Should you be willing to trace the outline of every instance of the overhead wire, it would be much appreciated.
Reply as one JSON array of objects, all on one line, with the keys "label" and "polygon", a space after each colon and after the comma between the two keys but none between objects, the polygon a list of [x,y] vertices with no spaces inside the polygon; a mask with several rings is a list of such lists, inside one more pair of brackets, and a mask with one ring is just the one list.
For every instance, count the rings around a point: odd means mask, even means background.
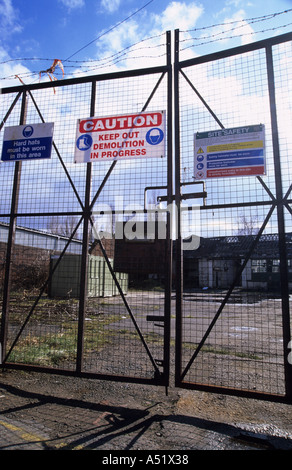
[{"label": "overhead wire", "polygon": [[93,43],[100,39],[102,37],[115,29],[122,24],[126,22],[131,18],[147,7],[148,5],[154,1],[155,0],[150,0],[150,1],[140,8],[127,17],[123,20],[119,22],[112,27],[107,30],[91,41],[84,46],[82,47],[72,54],[66,59],[63,62],[67,61],[89,46]]},{"label": "overhead wire", "polygon": [[[216,37],[217,35],[213,35],[209,37],[202,39],[208,39],[210,40],[204,41],[200,42],[202,43],[194,44],[194,43],[186,47],[183,47],[179,49],[182,51],[190,48],[197,47],[212,43],[212,42],[216,42],[224,40],[240,38],[254,34],[259,34],[278,30],[280,26],[276,26],[278,27],[268,28],[264,29],[264,30],[245,33],[237,35],[228,36],[224,36],[220,38]],[[181,39],[180,43],[184,42],[191,41],[197,41],[200,39],[194,38],[188,38],[184,39]],[[284,25],[281,25],[280,28],[286,28],[292,25],[292,22]],[[228,31],[224,34],[228,33],[231,31]]]},{"label": "overhead wire", "polygon": [[209,29],[220,26],[224,26],[228,24],[233,24],[241,22],[246,22],[251,23],[260,21],[264,21],[275,18],[277,16],[288,13],[292,11],[292,9],[287,9],[289,10],[283,10],[283,11],[265,15],[257,17],[253,17],[248,19],[244,19],[236,20],[220,23],[215,24],[207,26],[196,28],[185,30],[181,30],[181,32],[201,31],[204,30]]},{"label": "overhead wire", "polygon": [[[142,47],[134,48],[138,45],[148,40],[152,40],[161,37],[165,34],[160,34],[141,41],[125,48],[118,52],[109,56],[97,59],[73,60],[68,60],[66,65],[66,69],[75,69],[75,74],[78,74],[93,71],[99,70],[106,67],[111,65],[115,65],[127,58],[127,60],[138,60],[142,58],[149,59],[156,59],[165,55],[164,50],[162,54],[144,55],[140,54],[138,52],[142,50],[159,49],[157,48],[165,47],[165,44],[149,45]],[[25,59],[15,59],[23,62],[26,61],[35,61],[42,60],[51,61],[54,59],[23,58]],[[40,73],[37,69],[36,71],[27,72],[20,74],[22,77],[26,77]],[[6,75],[5,79],[13,78],[15,75],[7,76]],[[137,53],[139,54],[133,56],[129,56],[130,52],[131,54]],[[76,71],[76,65],[80,70],[80,72]],[[5,61],[0,63],[8,63]]]},{"label": "overhead wire", "polygon": [[[146,49],[148,51],[152,49],[164,48],[166,44],[148,44],[141,47],[136,47],[148,41],[154,41],[165,35],[163,33],[146,38],[129,46],[113,54],[97,59],[93,59],[73,60],[69,59],[67,60],[66,69],[71,68],[76,69],[76,65],[81,69],[87,68],[86,69],[75,73],[83,73],[100,69],[107,67],[109,65],[115,65],[123,60],[127,57],[127,60],[137,60],[143,58],[151,58],[156,59],[165,55],[165,51],[161,54],[145,55],[139,54],[141,51]],[[45,59],[43,58],[18,58],[16,59],[9,59],[9,60],[0,62],[0,65],[10,62],[17,61],[25,62],[28,61],[48,61],[50,62],[54,59],[50,58]],[[40,71],[33,71],[20,74],[23,78],[28,76],[38,74]],[[2,79],[14,78],[15,75],[3,77]],[[129,53],[138,53],[137,55],[129,57]]]},{"label": "overhead wire", "polygon": [[[244,19],[240,19],[211,25],[187,30],[180,30],[181,33],[201,32],[207,30],[214,30],[220,27],[225,27],[221,30],[208,35],[195,37],[186,37],[180,39],[180,45],[184,42],[194,42],[189,46],[180,48],[181,51],[194,47],[197,47],[219,41],[244,37],[253,34],[260,34],[291,26],[292,23],[288,23],[264,29],[257,31],[253,31],[246,33],[229,36],[226,34],[234,32],[251,25],[257,23],[274,19],[275,17],[292,12],[292,9],[282,11],[262,16]],[[231,28],[225,29],[232,25],[238,25]]]},{"label": "overhead wire", "polygon": [[[162,37],[165,34],[163,33],[157,35],[148,37],[128,46],[117,52],[109,56],[97,59],[88,59],[90,58],[79,60],[75,60],[67,59],[67,62],[72,63],[79,64],[91,62],[100,62],[105,60],[114,58],[115,56],[119,55],[124,52],[131,49],[140,44],[147,41]],[[20,58],[8,59],[4,61],[0,61],[0,65],[12,62],[23,61],[21,62],[30,61],[48,61],[50,62],[54,60],[53,58],[26,57],[24,58]],[[161,44],[156,45],[150,45],[143,47],[138,48],[134,50],[141,50],[146,48],[149,49],[157,48],[165,45]]]},{"label": "overhead wire", "polygon": [[[164,46],[164,44],[153,44],[143,45],[148,41],[153,41],[163,36],[164,33],[148,37],[126,47],[115,53],[103,58],[95,59],[86,59],[72,60],[72,58],[98,40],[131,18],[149,5],[153,0],[150,1],[121,21],[101,34],[96,38],[77,50],[61,62],[67,62],[66,68],[75,68],[75,74],[93,72],[111,65],[115,65],[127,58],[127,60],[136,60],[146,58],[159,58],[166,54],[146,55],[140,54],[144,49],[157,49]],[[288,23],[257,31],[229,36],[227,34],[233,33],[249,25],[262,22],[268,21],[285,14],[292,12],[292,8],[283,11],[252,18],[235,20],[186,30],[180,30],[181,33],[190,33],[194,32],[198,33],[207,30],[211,30],[222,26],[226,27],[235,25],[231,28],[203,36],[181,38],[179,43],[193,42],[188,46],[179,48],[182,51],[193,47],[197,47],[223,40],[238,38],[254,34],[265,33],[269,31],[274,31],[280,28],[288,28],[292,23]],[[46,58],[16,58],[0,62],[0,65],[16,61],[26,62],[27,61],[51,61],[54,59]],[[33,71],[19,74],[19,76],[24,77],[33,76],[40,71]],[[7,79],[14,78],[15,74],[11,76],[2,77],[2,80]],[[139,53],[135,56],[129,56],[134,53]],[[76,70],[79,66],[80,72]]]},{"label": "overhead wire", "polygon": [[[70,55],[67,59],[63,59],[62,62],[66,62],[83,50],[85,49],[98,40],[118,27],[122,24],[126,22],[131,18],[140,12],[153,2],[155,0],[151,0],[144,4],[143,6],[136,10],[121,21],[117,23],[113,26],[99,35],[99,36],[92,40],[76,51]],[[17,77],[23,76],[28,74],[18,74]],[[5,77],[3,79],[11,78],[9,77]]]}]

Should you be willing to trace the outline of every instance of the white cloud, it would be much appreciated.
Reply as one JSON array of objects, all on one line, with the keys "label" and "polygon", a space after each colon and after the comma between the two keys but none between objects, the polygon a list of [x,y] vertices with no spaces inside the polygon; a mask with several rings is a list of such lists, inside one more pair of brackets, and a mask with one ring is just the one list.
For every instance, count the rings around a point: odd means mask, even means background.
[{"label": "white cloud", "polygon": [[239,29],[237,30],[240,36],[241,36],[241,40],[242,44],[246,44],[251,42],[254,41],[255,37],[255,33],[253,29],[244,19],[246,15],[244,10],[240,10],[234,14],[230,19],[226,20],[226,22],[231,21],[238,21],[240,22],[238,26]]},{"label": "white cloud", "polygon": [[[139,21],[135,18],[130,19],[99,39],[97,43],[98,57],[112,57],[112,62],[110,59],[99,64],[108,65],[107,71],[115,71],[118,67],[123,69],[144,67],[148,65],[160,65],[165,63],[165,33],[169,30],[171,31],[177,28],[184,29],[188,29],[192,28],[203,13],[203,7],[194,2],[187,5],[185,2],[173,1],[159,14],[147,14],[144,12],[142,18],[139,16]],[[116,4],[114,3],[120,0],[103,0],[104,5]],[[105,71],[104,67],[101,71]]]},{"label": "white cloud", "polygon": [[130,43],[135,43],[139,35],[139,25],[135,21],[131,20],[126,23],[122,24],[115,30],[109,33],[104,37],[103,48],[106,43],[110,50],[114,52],[120,51]]},{"label": "white cloud", "polygon": [[20,82],[14,77],[17,75],[22,76],[24,81],[26,80],[25,77],[29,76],[30,78],[31,74],[30,71],[24,66],[19,63],[10,62],[10,57],[0,45],[0,86],[1,88],[20,85]]},{"label": "white cloud", "polygon": [[5,80],[1,80],[1,87],[12,86],[16,84],[15,75],[18,74],[25,74],[29,73],[28,69],[20,64],[10,62],[10,57],[5,46],[5,41],[9,35],[10,37],[12,34],[21,32],[22,28],[18,21],[18,11],[13,7],[12,0],[0,0],[0,28],[1,32],[0,41],[0,77],[10,77]]},{"label": "white cloud", "polygon": [[230,17],[226,17],[223,25],[218,26],[214,29],[212,34],[214,39],[216,36],[219,40],[223,40],[227,41],[236,37],[241,38],[241,44],[243,45],[255,41],[255,32],[251,26],[245,21],[246,14],[244,10],[241,9],[236,12]]},{"label": "white cloud", "polygon": [[162,13],[161,15],[155,15],[155,21],[157,25],[162,31],[178,29],[185,30],[192,28],[196,23],[198,19],[202,14],[204,10],[202,5],[199,5],[193,2],[189,4],[182,2],[172,1]]},{"label": "white cloud", "polygon": [[101,6],[102,6],[104,10],[109,11],[107,12],[112,13],[114,12],[119,8],[120,4],[120,0],[102,0],[101,2]]},{"label": "white cloud", "polygon": [[0,0],[0,20],[1,36],[9,34],[16,32],[20,32],[22,29],[20,25],[17,21],[17,13],[12,4],[12,0]]},{"label": "white cloud", "polygon": [[84,4],[84,0],[59,0],[62,4],[70,10],[74,10],[72,9],[83,7],[85,3]]}]

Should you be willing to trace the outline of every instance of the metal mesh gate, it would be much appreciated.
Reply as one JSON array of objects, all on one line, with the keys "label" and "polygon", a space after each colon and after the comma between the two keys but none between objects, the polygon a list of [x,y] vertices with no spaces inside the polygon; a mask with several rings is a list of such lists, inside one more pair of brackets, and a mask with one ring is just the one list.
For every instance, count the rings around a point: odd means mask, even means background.
[{"label": "metal mesh gate", "polygon": [[[170,370],[170,350],[175,341],[175,386],[291,402],[291,331],[289,307],[292,278],[291,225],[290,129],[292,124],[291,105],[291,34],[212,55],[179,62],[179,35],[176,31],[174,73],[171,66],[170,33],[166,34],[166,65],[141,70],[11,88],[1,91],[1,143],[4,126],[54,122],[54,139],[52,159],[20,162],[3,162],[0,166],[1,181],[0,238],[2,310],[1,330],[2,366],[92,377],[168,385]],[[112,116],[158,110],[166,112],[167,149],[165,157],[146,160],[114,160],[81,164],[74,162],[73,144],[76,134],[76,120],[90,116]],[[222,173],[220,159],[211,165],[213,177],[201,178],[202,161],[194,151],[195,134],[253,125],[265,127],[265,173],[246,176],[227,177]],[[175,169],[172,168],[172,131],[175,137]],[[172,117],[172,91],[174,91],[174,121]],[[176,325],[170,332],[171,316]],[[135,150],[131,134],[129,148]]]},{"label": "metal mesh gate", "polygon": [[[1,162],[0,166],[1,180],[1,212],[0,217],[2,316],[1,332],[2,366],[17,367],[122,380],[166,384],[168,380],[169,291],[168,258],[171,253],[168,223],[168,216],[158,208],[154,192],[148,192],[152,205],[145,204],[145,187],[166,186],[166,194],[172,190],[168,188],[168,174],[172,174],[171,163],[171,145],[167,147],[165,157],[145,160],[125,159],[86,163],[74,163],[74,147],[77,119],[93,116],[115,116],[162,110],[166,115],[166,137],[171,144],[171,109],[169,105],[171,70],[169,66],[169,34],[166,34],[165,66],[129,72],[23,86],[2,90],[1,103],[2,127],[23,124],[54,123],[54,139],[51,160]],[[160,244],[155,229],[155,221],[160,218],[164,226],[166,235]],[[127,148],[135,150],[136,133],[129,131]],[[150,263],[149,258],[159,249],[159,257]],[[127,224],[131,236],[126,238],[124,229]],[[152,231],[148,238],[143,236],[150,226]]]},{"label": "metal mesh gate", "polygon": [[[240,176],[223,175],[221,160],[216,153],[217,160],[207,160],[208,168],[213,169],[204,180],[205,198],[182,203],[181,220],[181,231],[176,250],[177,285],[176,364],[176,382],[178,386],[263,398],[291,400],[291,363],[289,359],[291,334],[289,315],[291,284],[291,186],[290,155],[292,147],[291,136],[291,34],[258,43],[179,63],[179,39],[177,30],[176,38],[175,88],[176,92],[176,191],[177,205],[182,201],[182,182],[200,181],[199,172],[202,168],[200,148],[194,149],[194,134],[253,125],[264,125],[266,140],[266,175]],[[197,238],[197,246],[191,244],[194,234]]]}]

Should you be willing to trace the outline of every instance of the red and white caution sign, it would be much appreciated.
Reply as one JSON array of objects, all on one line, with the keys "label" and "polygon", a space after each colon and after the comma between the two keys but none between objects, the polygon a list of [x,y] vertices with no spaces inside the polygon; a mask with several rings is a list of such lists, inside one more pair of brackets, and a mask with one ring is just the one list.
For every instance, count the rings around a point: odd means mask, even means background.
[{"label": "red and white caution sign", "polygon": [[75,163],[83,163],[99,161],[145,158],[160,158],[165,156],[165,125],[166,127],[165,111],[160,111],[156,112],[145,112],[137,114],[131,114],[109,117],[93,117],[77,120],[77,127],[74,160]]}]

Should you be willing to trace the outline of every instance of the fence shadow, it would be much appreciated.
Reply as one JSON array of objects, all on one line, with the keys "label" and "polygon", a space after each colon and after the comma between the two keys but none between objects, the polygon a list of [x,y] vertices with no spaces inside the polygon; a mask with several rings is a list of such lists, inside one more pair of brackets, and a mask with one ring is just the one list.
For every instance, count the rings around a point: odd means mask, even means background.
[{"label": "fence shadow", "polygon": [[97,403],[90,401],[59,397],[51,394],[47,395],[26,390],[14,386],[1,383],[2,392],[9,394],[9,403],[6,408],[2,406],[1,416],[0,420],[13,420],[25,428],[27,422],[32,422],[35,427],[49,430],[49,436],[37,441],[32,438],[29,442],[23,442],[20,437],[16,442],[10,442],[3,437],[4,441],[0,438],[0,449],[16,450],[37,444],[43,450],[54,450],[58,449],[67,450],[77,449],[84,450],[155,450],[169,449],[192,450],[248,450],[252,449],[265,450],[292,450],[292,440],[263,433],[247,431],[238,426],[217,421],[181,414],[175,414],[171,410],[163,409],[163,413],[157,413],[156,409],[164,406],[163,402],[156,402],[149,406],[142,409],[138,408],[112,405],[105,402]]}]

